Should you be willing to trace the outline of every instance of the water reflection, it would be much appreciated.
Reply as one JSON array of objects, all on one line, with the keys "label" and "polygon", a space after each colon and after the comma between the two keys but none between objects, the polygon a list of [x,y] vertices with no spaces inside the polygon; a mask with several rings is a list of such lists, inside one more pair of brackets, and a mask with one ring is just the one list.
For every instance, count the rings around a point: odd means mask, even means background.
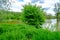
[{"label": "water reflection", "polygon": [[56,28],[57,31],[60,31],[60,19],[57,19]]},{"label": "water reflection", "polygon": [[[60,23],[56,21],[58,20],[56,19],[48,19],[48,21],[47,19],[43,25],[43,28],[46,29],[46,28],[52,31],[54,31],[58,30],[60,25],[59,26]],[[57,28],[57,26],[58,26],[58,27]]]}]

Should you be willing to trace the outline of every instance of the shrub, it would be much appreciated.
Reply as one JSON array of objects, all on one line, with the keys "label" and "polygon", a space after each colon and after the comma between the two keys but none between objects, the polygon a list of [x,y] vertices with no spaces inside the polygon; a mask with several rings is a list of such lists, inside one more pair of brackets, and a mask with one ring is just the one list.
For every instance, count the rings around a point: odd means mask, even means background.
[{"label": "shrub", "polygon": [[23,10],[22,11],[21,18],[23,21],[24,22],[27,24],[32,25],[38,28],[38,26],[39,28],[41,24],[42,25],[44,23],[45,19],[44,12],[42,8],[35,5],[34,5],[28,4],[30,5],[25,5]]}]

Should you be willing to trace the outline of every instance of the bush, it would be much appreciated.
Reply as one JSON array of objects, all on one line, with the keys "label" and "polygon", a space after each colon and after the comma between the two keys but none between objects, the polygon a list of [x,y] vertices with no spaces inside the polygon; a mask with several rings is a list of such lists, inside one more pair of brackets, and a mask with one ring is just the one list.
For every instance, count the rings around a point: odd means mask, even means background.
[{"label": "bush", "polygon": [[37,28],[41,26],[39,25],[42,25],[44,23],[45,19],[44,12],[42,8],[35,5],[28,4],[30,5],[25,5],[23,10],[22,11],[21,18],[23,21],[24,22],[27,24],[35,26]]}]

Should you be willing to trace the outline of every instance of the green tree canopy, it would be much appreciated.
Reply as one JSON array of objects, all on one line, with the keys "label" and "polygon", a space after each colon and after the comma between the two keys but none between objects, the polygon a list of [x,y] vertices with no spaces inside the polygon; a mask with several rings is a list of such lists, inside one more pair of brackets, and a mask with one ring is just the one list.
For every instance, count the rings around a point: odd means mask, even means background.
[{"label": "green tree canopy", "polygon": [[41,24],[42,25],[44,23],[45,19],[44,13],[45,13],[42,8],[35,5],[27,4],[29,5],[25,5],[23,10],[22,11],[22,18],[23,22],[27,23],[25,24],[33,25],[38,28],[38,26],[39,28]]}]

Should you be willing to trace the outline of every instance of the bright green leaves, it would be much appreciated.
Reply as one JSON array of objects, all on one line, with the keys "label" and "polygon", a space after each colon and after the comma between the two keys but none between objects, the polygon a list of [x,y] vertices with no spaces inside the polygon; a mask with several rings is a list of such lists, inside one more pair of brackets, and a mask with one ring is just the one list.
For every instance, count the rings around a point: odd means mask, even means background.
[{"label": "bright green leaves", "polygon": [[27,4],[29,5],[25,5],[23,10],[22,11],[21,20],[22,18],[23,22],[25,22],[27,24],[32,25],[37,27],[37,28],[41,26],[39,25],[42,25],[44,23],[45,19],[44,12],[41,7],[39,7],[35,5]]}]

